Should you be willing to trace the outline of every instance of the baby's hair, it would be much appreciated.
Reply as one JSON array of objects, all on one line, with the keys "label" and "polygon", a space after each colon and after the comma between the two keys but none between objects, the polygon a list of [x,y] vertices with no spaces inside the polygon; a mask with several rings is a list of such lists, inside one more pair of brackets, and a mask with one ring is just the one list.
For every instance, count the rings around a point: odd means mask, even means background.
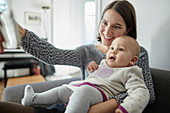
[{"label": "baby's hair", "polygon": [[120,38],[130,38],[128,39],[133,40],[134,45],[135,44],[134,48],[134,52],[135,54],[134,55],[138,57],[139,57],[140,51],[140,46],[138,42],[132,37],[131,36],[123,35],[125,36],[120,36]]}]

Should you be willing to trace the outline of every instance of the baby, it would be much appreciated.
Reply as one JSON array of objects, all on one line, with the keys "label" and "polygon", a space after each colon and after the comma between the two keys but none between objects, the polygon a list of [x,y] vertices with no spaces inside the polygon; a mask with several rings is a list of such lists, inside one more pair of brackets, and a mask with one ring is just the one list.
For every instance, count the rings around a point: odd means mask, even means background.
[{"label": "baby", "polygon": [[[24,98],[23,98],[21,103],[24,105],[49,105],[59,103],[64,103],[68,104],[65,113],[87,113],[90,106],[97,103],[105,101],[112,98],[122,92],[127,91],[128,95],[122,103],[121,103],[116,111],[118,113],[125,113],[129,112],[140,113],[144,110],[149,100],[149,92],[144,82],[142,74],[142,69],[137,66],[133,66],[138,59],[140,48],[136,40],[131,37],[127,36],[122,36],[115,39],[112,43],[106,55],[106,59],[102,60],[97,70],[93,69],[95,63],[90,63],[88,66],[88,70],[94,71],[84,80],[80,81],[76,81],[52,89],[41,93],[35,93],[30,85],[27,85],[25,88]],[[70,96],[70,101],[69,99]]]}]

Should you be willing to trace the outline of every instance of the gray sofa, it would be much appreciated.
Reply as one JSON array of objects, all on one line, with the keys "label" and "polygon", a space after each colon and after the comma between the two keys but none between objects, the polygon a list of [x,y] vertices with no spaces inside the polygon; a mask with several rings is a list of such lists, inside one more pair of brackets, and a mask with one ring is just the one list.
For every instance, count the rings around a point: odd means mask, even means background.
[{"label": "gray sofa", "polygon": [[[157,69],[151,68],[151,73],[153,78],[154,86],[156,97],[156,99],[154,103],[150,105],[147,106],[143,113],[170,113],[170,71],[161,70]],[[18,85],[20,86],[15,86],[6,88],[4,89],[2,97],[2,101],[10,101],[20,103],[20,102],[23,97],[23,92],[25,85]],[[74,80],[80,80],[80,78],[74,78],[70,79],[66,79],[62,80],[51,81],[36,83],[31,84],[36,92],[41,92],[47,90],[51,88],[56,87],[65,83],[68,83]]]}]

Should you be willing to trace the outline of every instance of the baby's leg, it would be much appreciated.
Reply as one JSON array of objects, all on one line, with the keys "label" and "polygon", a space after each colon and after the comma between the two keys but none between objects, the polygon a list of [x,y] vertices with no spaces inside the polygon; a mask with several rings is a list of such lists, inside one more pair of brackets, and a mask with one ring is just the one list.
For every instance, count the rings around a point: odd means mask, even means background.
[{"label": "baby's leg", "polygon": [[82,86],[75,91],[73,93],[71,96],[70,100],[66,109],[66,112],[64,113],[87,113],[90,107],[90,105],[92,105],[103,101],[103,98],[100,92],[95,88],[91,86],[85,85],[83,86]]},{"label": "baby's leg", "polygon": [[69,98],[73,91],[70,89],[64,86],[57,87],[41,93],[34,93],[33,88],[29,85],[28,84],[25,88],[24,97],[21,102],[24,105],[50,105],[63,102],[66,103],[68,102]]}]

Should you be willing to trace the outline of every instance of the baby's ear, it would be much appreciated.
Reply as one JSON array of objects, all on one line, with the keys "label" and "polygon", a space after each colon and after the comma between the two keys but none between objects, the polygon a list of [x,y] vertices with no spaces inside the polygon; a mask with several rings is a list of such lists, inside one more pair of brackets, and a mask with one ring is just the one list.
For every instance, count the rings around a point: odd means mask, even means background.
[{"label": "baby's ear", "polygon": [[131,60],[130,64],[131,66],[135,64],[138,60],[138,57],[136,56],[134,56]]}]

